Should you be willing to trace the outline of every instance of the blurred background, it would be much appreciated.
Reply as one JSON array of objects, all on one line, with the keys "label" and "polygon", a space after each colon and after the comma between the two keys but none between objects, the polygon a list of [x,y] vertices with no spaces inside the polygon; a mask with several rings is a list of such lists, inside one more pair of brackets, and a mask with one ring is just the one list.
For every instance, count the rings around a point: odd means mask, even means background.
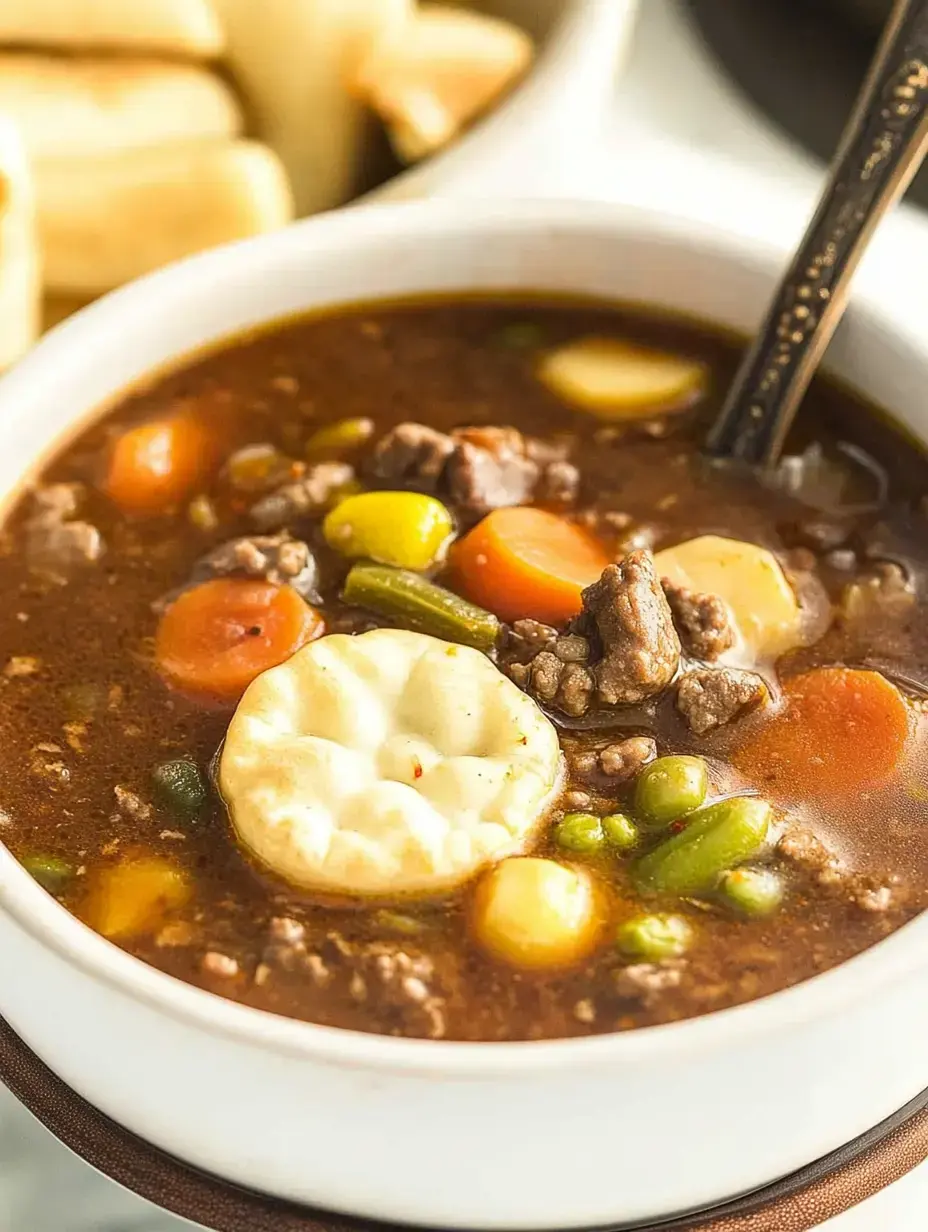
[{"label": "blurred background", "polygon": [[[98,295],[189,253],[270,230],[374,192],[397,196],[436,192],[575,195],[685,212],[694,218],[788,248],[804,224],[890,0],[637,0],[504,0],[437,4],[422,0],[0,0],[0,368],[15,361],[46,328]],[[95,1174],[60,1146],[0,1088],[0,1228],[14,1232],[170,1232],[183,1226]],[[877,239],[860,275],[919,322],[928,260],[928,175],[920,174],[904,207]],[[928,1172],[925,1167],[833,1224],[834,1232],[915,1232],[928,1212]]]}]

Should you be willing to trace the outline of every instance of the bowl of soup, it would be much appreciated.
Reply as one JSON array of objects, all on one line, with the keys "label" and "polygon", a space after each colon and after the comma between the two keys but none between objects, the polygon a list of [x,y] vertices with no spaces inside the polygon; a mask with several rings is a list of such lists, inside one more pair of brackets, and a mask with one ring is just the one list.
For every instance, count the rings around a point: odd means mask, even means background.
[{"label": "bowl of soup", "polygon": [[924,916],[928,880],[923,414],[924,348],[865,299],[853,304],[776,472],[764,481],[704,463],[700,446],[783,257],[669,216],[592,205],[470,202],[366,206],[180,264],[110,296],[54,330],[0,385],[0,487],[4,493],[0,929],[5,965],[0,1014],[67,1084],[123,1126],[194,1166],[267,1193],[357,1215],[444,1227],[574,1227],[665,1217],[745,1193],[823,1156],[883,1120],[926,1086]]}]

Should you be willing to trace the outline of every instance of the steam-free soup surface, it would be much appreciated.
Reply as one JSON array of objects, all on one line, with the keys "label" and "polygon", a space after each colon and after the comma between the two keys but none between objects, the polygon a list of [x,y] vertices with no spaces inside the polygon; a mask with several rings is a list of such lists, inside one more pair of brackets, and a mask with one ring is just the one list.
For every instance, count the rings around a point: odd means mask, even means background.
[{"label": "steam-free soup surface", "polygon": [[[132,393],[64,450],[8,517],[0,566],[2,840],[66,907],[134,955],[175,976],[237,1001],[317,1023],[426,1038],[512,1041],[622,1030],[694,1016],[771,993],[832,967],[885,937],[924,907],[928,869],[922,680],[928,679],[922,455],[847,395],[820,383],[808,395],[780,482],[767,488],[701,464],[698,443],[737,362],[737,345],[693,326],[590,305],[462,301],[367,307],[293,322],[227,345]],[[217,754],[248,680],[331,635],[378,628],[407,628],[474,645],[557,727],[566,775],[518,852],[546,864],[494,858],[459,882],[433,891],[368,893],[293,883],[236,840],[235,801],[219,799]],[[423,616],[416,579],[467,599],[449,627]],[[370,516],[349,503],[360,491],[427,496],[433,504],[374,504]],[[577,919],[553,919],[574,890],[589,896]]]}]

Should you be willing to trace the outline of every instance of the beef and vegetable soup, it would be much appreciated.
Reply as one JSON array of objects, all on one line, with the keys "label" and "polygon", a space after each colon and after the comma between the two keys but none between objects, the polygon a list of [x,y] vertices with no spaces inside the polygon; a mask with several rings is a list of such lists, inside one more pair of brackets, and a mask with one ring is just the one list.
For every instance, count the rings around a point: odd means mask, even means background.
[{"label": "beef and vegetable soup", "polygon": [[292,322],[234,342],[136,391],[60,453],[8,517],[0,561],[2,669],[0,779],[3,839],[39,883],[100,934],[158,968],[234,1000],[317,1023],[425,1039],[520,1040],[614,1031],[685,1018],[771,993],[833,966],[884,937],[924,907],[928,882],[928,803],[923,686],[928,670],[923,496],[928,470],[919,451],[844,393],[821,383],[810,393],[784,463],[766,486],[701,461],[698,445],[737,360],[738,345],[689,325],[596,305],[504,300],[373,305]]}]

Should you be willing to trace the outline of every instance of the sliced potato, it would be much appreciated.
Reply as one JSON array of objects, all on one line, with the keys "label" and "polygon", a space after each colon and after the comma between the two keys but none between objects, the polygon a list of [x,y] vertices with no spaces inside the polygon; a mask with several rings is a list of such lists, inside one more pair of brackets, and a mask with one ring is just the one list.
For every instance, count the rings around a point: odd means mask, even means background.
[{"label": "sliced potato", "polygon": [[415,0],[214,0],[227,36],[229,65],[249,104],[258,136],[278,153],[290,177],[299,214],[309,214],[343,203],[353,194],[363,157],[369,118],[361,101],[351,95],[349,80],[368,47],[408,20]]},{"label": "sliced potato", "polygon": [[181,257],[283,226],[293,218],[293,206],[285,173],[274,153],[259,143],[243,141],[205,141],[184,143],[107,158],[42,160],[37,166],[40,232],[48,287],[55,293],[79,296],[103,292]]},{"label": "sliced potato", "polygon": [[697,592],[716,594],[725,602],[736,625],[741,644],[735,651],[754,660],[771,659],[802,642],[802,621],[800,605],[780,565],[771,552],[755,544],[707,534],[656,553],[655,564],[659,575]]},{"label": "sliced potato", "polygon": [[211,0],[0,0],[0,43],[25,45],[46,45],[60,49],[92,47],[155,52],[194,57],[216,56],[223,50],[222,32]]},{"label": "sliced potato", "polygon": [[34,159],[95,157],[183,140],[236,136],[243,128],[241,108],[231,89],[216,75],[199,66],[165,63],[150,59],[113,57],[79,58],[16,52],[0,52],[0,112],[5,112],[19,124],[28,152]]},{"label": "sliced potato", "polygon": [[422,4],[412,20],[391,37],[382,37],[358,67],[353,87],[386,122],[396,153],[407,162],[415,162],[447,144],[470,121],[489,106],[528,68],[533,56],[533,42],[525,32],[513,24],[467,10],[439,4]]},{"label": "sliced potato", "polygon": [[553,968],[566,966],[581,960],[594,948],[600,934],[602,921],[596,892],[591,877],[584,870],[567,867],[553,860],[531,857],[516,857],[503,860],[489,873],[478,888],[475,903],[474,930],[480,944],[494,956],[513,965],[528,968]]},{"label": "sliced potato", "polygon": [[5,117],[0,116],[0,371],[23,354],[39,335],[41,311],[41,284],[33,183],[20,137],[15,125]]},{"label": "sliced potato", "polygon": [[601,337],[586,337],[569,343],[545,356],[538,367],[538,376],[554,393],[566,402],[608,420],[625,420],[684,410],[701,396],[707,385],[707,370],[702,363],[685,357],[663,352],[621,340]]},{"label": "sliced potato", "polygon": [[356,636],[329,635],[305,647],[286,662],[258,677],[245,692],[228,729],[220,762],[219,786],[240,841],[273,871],[296,885],[358,895],[439,891],[467,880],[486,863],[522,850],[536,830],[561,782],[562,759],[556,732],[539,708],[480,651],[400,629],[379,629]]}]

